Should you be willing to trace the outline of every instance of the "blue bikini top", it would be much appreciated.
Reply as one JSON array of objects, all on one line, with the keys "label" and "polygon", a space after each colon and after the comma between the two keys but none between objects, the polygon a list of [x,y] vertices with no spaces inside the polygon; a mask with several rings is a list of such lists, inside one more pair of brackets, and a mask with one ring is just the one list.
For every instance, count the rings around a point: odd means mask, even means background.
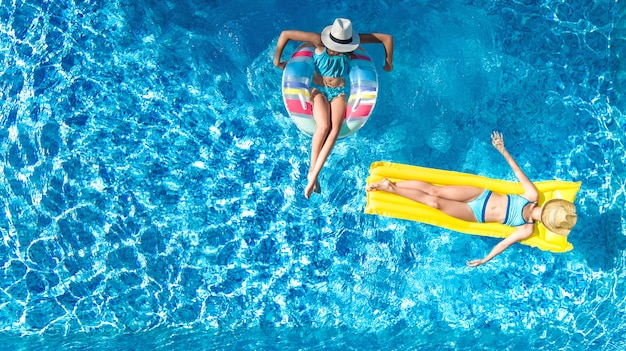
[{"label": "blue bikini top", "polygon": [[329,55],[325,48],[321,55],[314,51],[314,60],[316,72],[323,77],[330,77],[334,78],[345,77],[349,73],[350,67],[350,59],[347,54],[343,54],[334,56]]},{"label": "blue bikini top", "polygon": [[506,216],[503,224],[514,227],[519,226],[525,224],[531,224],[534,222],[526,222],[523,216],[523,209],[530,201],[518,195],[507,195],[508,201]]}]

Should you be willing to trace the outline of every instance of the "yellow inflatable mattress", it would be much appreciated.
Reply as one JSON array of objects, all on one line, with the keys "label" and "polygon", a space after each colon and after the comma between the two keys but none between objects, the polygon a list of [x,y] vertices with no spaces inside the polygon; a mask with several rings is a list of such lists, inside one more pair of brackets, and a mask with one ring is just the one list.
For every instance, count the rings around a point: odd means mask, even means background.
[{"label": "yellow inflatable mattress", "polygon": [[[365,213],[415,221],[442,227],[463,233],[500,238],[505,238],[514,232],[516,228],[497,223],[480,223],[464,221],[450,216],[440,211],[419,203],[396,195],[381,191],[367,192],[367,203],[365,209]],[[370,167],[370,175],[367,179],[367,185],[387,177],[394,182],[405,180],[420,180],[437,185],[471,185],[491,190],[497,193],[523,193],[522,183],[495,179],[470,174],[385,162],[373,162]],[[533,235],[520,243],[554,252],[566,252],[572,250],[572,244],[567,241],[567,237],[552,233],[537,221]],[[573,202],[580,187],[581,182],[572,182],[553,180],[534,182],[540,193],[539,206],[549,200],[557,198],[565,199]]]}]

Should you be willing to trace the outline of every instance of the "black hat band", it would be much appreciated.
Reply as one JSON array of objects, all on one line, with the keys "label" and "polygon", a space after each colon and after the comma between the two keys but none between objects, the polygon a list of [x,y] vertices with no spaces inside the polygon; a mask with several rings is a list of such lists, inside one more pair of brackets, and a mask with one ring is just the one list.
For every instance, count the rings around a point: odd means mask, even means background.
[{"label": "black hat band", "polygon": [[338,39],[331,34],[333,33],[329,33],[329,35],[330,39],[337,43],[342,44],[350,44],[352,41],[352,37],[351,37],[348,39]]}]

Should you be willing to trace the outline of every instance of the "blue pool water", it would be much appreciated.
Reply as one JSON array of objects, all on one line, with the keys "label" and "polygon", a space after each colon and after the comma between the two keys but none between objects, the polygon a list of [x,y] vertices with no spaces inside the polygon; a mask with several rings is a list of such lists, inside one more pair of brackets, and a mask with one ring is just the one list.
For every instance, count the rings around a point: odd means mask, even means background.
[{"label": "blue pool water", "polygon": [[[0,235],[0,345],[7,350],[58,349],[161,350],[211,349],[256,350],[260,349],[523,350],[539,348],[570,350],[623,350],[626,343],[625,99],[626,75],[626,10],[622,1],[460,1],[303,1],[1,0],[0,5],[1,100],[0,124]],[[461,234],[423,224],[363,214],[365,181],[371,161],[384,160],[473,173],[496,178],[515,179],[509,168],[490,144],[489,135],[494,128],[503,131],[509,150],[532,179],[582,181],[577,201],[579,222],[569,238],[575,250],[559,255],[517,244],[489,263],[476,269],[465,267],[466,260],[484,256],[498,240]],[[319,30],[339,16],[352,18],[356,30],[388,32],[395,36],[394,71],[380,73],[380,96],[373,116],[357,134],[338,143],[320,177],[323,194],[305,201],[303,194],[309,157],[309,141],[287,118],[279,92],[281,72],[272,66],[273,49],[281,29]],[[382,47],[368,47],[379,68],[384,64]]]}]

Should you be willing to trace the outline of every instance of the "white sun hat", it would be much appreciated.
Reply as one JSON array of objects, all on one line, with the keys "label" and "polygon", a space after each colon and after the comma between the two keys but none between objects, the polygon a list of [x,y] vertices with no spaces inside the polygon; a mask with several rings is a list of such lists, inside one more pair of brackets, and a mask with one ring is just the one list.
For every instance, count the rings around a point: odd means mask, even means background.
[{"label": "white sun hat", "polygon": [[331,50],[344,53],[353,51],[357,49],[360,43],[360,38],[357,32],[353,31],[351,22],[349,19],[341,18],[337,18],[332,25],[325,27],[321,34],[321,40],[326,47]]}]

